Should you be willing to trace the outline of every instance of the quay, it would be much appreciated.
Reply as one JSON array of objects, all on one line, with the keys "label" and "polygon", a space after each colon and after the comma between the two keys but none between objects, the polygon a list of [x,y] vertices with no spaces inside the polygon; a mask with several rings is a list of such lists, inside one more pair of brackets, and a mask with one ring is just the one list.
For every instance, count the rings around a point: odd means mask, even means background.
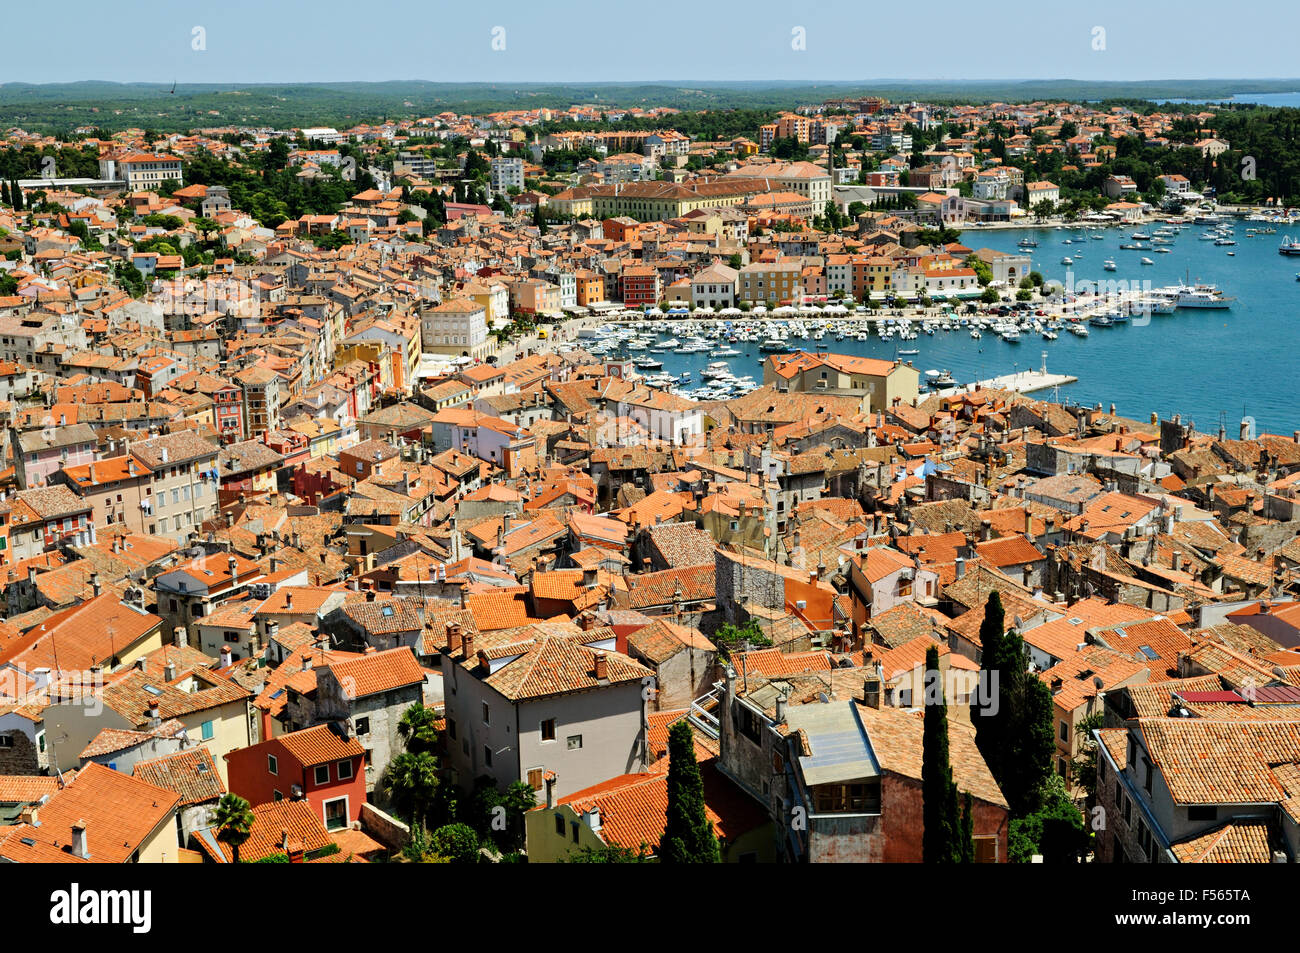
[{"label": "quay", "polygon": [[971,391],[977,388],[982,389],[1007,390],[1019,393],[1033,393],[1077,382],[1078,378],[1070,375],[1046,373],[1046,371],[1023,370],[1011,373],[961,386],[944,388],[933,392],[941,396],[949,396]]}]

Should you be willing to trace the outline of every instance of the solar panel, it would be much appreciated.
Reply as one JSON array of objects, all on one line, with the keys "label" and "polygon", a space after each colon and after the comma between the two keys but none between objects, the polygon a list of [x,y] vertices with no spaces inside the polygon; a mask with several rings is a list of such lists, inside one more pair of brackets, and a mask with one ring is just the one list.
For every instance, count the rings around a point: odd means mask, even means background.
[{"label": "solar panel", "polygon": [[1140,651],[1150,660],[1154,660],[1158,659],[1158,655],[1149,645],[1140,645]]}]

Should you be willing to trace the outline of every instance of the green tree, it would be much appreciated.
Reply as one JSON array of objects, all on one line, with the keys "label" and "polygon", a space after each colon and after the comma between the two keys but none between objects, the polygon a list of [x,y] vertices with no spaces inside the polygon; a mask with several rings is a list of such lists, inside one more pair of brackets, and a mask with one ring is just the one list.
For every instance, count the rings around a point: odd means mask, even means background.
[{"label": "green tree", "polygon": [[764,633],[757,619],[751,619],[739,626],[729,623],[723,623],[714,634],[713,641],[729,656],[736,651],[741,650],[746,643],[754,647],[771,647],[772,640]]},{"label": "green tree", "polygon": [[643,843],[637,851],[617,845],[608,845],[598,848],[586,847],[568,857],[567,862],[572,863],[602,864],[619,863],[647,863],[649,855],[648,847]]},{"label": "green tree", "polygon": [[532,223],[538,230],[540,236],[546,236],[548,229],[547,223],[540,203],[534,210]]},{"label": "green tree", "polygon": [[986,287],[980,295],[980,301],[987,304],[994,304],[998,302],[999,296],[996,290],[990,287]]},{"label": "green tree", "polygon": [[959,849],[959,862],[964,863],[974,863],[975,857],[973,834],[973,799],[971,793],[966,791],[962,800],[962,807],[960,820],[958,845]]},{"label": "green tree", "polygon": [[659,858],[662,863],[720,863],[719,844],[705,810],[702,778],[694,750],[693,732],[688,721],[684,718],[670,726],[668,741],[669,764],[667,782],[668,801],[664,833],[660,842]]},{"label": "green tree", "polygon": [[1043,787],[1041,806],[1028,816],[1012,819],[1009,826],[1008,841],[1009,860],[1014,863],[1029,863],[1035,854],[1041,854],[1045,863],[1077,863],[1088,849],[1088,837],[1083,817],[1070,798],[1065,788],[1064,780],[1054,774]]},{"label": "green tree", "polygon": [[927,863],[954,863],[960,860],[958,833],[959,819],[956,815],[956,787],[953,782],[950,762],[947,712],[939,666],[937,646],[932,645],[927,650],[925,658],[925,701],[923,735],[922,786],[923,814],[923,860]]},{"label": "green tree", "polygon": [[976,729],[976,744],[995,778],[1000,778],[1001,759],[1000,749],[1005,731],[1006,714],[1002,701],[1003,674],[1000,669],[1004,659],[1005,615],[999,592],[994,589],[988,597],[979,630],[981,653],[980,692],[979,704],[971,705],[971,719]]},{"label": "green tree", "polygon": [[406,820],[413,830],[425,822],[429,807],[434,798],[439,785],[436,759],[427,752],[413,753],[408,751],[398,755],[390,761],[383,778],[382,785],[399,816]]},{"label": "green tree", "polygon": [[219,801],[214,813],[213,826],[217,828],[217,839],[231,846],[234,863],[239,863],[239,849],[249,838],[254,818],[249,802],[241,797],[232,793],[226,793]]},{"label": "green tree", "polygon": [[8,181],[0,180],[0,203],[7,205],[11,204]]},{"label": "green tree", "polygon": [[1041,221],[1050,218],[1055,210],[1055,204],[1046,198],[1033,205],[1032,210],[1036,218]]},{"label": "green tree", "polygon": [[[1040,809],[1044,786],[1053,775],[1052,763],[1055,750],[1054,727],[1054,705],[1050,689],[1042,679],[1022,669],[1020,675],[1021,689],[1013,694],[1012,703],[1014,717],[1005,767],[1005,779],[1000,785],[1014,816],[1025,816]],[[1023,651],[1021,638],[1015,635],[1016,650]]]},{"label": "green tree", "polygon": [[417,754],[426,752],[431,753],[435,750],[438,740],[436,727],[437,713],[432,709],[417,701],[405,710],[398,724],[398,732],[406,751]]},{"label": "green tree", "polygon": [[1070,766],[1071,776],[1077,786],[1085,791],[1089,804],[1093,803],[1096,797],[1097,763],[1097,744],[1091,732],[1104,726],[1103,712],[1095,712],[1076,723],[1075,730],[1079,755],[1072,760]]},{"label": "green tree", "polygon": [[438,828],[429,837],[429,846],[433,852],[448,859],[452,864],[473,864],[478,862],[479,838],[471,827],[463,823],[454,823]]}]

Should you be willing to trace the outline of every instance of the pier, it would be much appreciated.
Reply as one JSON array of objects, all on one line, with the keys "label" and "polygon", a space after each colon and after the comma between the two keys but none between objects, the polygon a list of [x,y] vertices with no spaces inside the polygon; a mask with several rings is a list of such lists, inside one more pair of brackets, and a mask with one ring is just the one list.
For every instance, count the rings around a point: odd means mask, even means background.
[{"label": "pier", "polygon": [[1052,389],[1058,386],[1075,383],[1079,380],[1075,376],[1060,374],[1052,374],[1045,371],[1023,370],[1017,372],[975,382],[968,385],[944,388],[933,392],[941,396],[949,396],[969,392],[977,388],[1013,391],[1019,393],[1031,393]]}]

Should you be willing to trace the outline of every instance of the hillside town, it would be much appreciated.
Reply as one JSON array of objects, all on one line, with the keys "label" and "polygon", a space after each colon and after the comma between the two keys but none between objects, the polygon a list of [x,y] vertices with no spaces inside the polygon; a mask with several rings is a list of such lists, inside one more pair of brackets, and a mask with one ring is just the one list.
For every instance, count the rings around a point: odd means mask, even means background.
[{"label": "hillside town", "polygon": [[[843,354],[833,340],[765,350],[757,374],[712,399],[685,395],[628,351],[597,346],[609,329],[712,334],[721,350],[761,314],[831,313],[865,326],[891,308],[1045,306],[1053,294],[1025,256],[962,243],[956,230],[1034,222],[1140,223],[1216,201],[1241,146],[1222,135],[1223,113],[1062,103],[951,105],[866,98],[813,103],[727,138],[700,138],[714,116],[598,106],[411,118],[343,128],[80,129],[61,137],[7,128],[0,143],[0,857],[14,863],[714,862],[1287,863],[1300,859],[1300,433],[1257,433],[1252,421],[1206,429],[1164,408],[1137,416],[995,386],[933,388],[910,361]],[[1284,215],[1288,202],[1252,181],[1242,200]]]}]

